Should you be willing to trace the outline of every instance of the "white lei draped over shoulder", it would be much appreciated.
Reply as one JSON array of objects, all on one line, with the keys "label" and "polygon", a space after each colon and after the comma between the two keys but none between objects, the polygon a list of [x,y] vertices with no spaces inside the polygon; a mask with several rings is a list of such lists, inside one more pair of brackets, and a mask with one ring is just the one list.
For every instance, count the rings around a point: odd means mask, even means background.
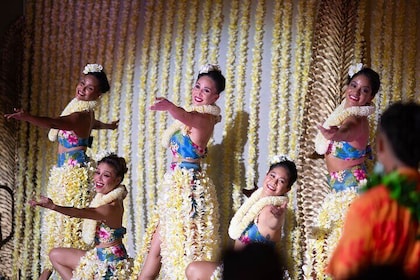
[{"label": "white lei draped over shoulder", "polygon": [[[162,137],[162,142],[161,142],[164,147],[168,147],[169,145],[170,138],[171,138],[173,134],[179,130],[181,130],[183,134],[184,135],[188,134],[188,132],[190,128],[178,120],[175,120],[165,131]],[[209,105],[191,106],[187,107],[186,111],[189,112],[196,111],[194,112],[205,113],[210,114],[214,116],[220,116],[221,110],[217,105],[213,104],[214,105]]]},{"label": "white lei draped over shoulder", "polygon": [[268,205],[272,205],[279,206],[283,204],[288,202],[288,198],[285,196],[270,196],[262,197],[262,188],[260,188],[254,192],[237,211],[231,220],[230,225],[228,231],[229,236],[234,240],[238,239],[251,222],[255,220],[263,208]]},{"label": "white lei draped over shoulder", "polygon": [[[86,101],[78,100],[77,98],[73,98],[68,104],[63,111],[60,116],[67,116],[75,112],[79,112],[86,111],[94,110],[98,103],[99,102],[95,100],[93,101]],[[57,136],[59,130],[52,127],[49,131],[48,136],[49,140],[53,142],[57,140]]]},{"label": "white lei draped over shoulder", "polygon": [[[374,113],[375,109],[375,105],[373,104],[366,106],[356,106],[345,108],[345,100],[343,100],[341,104],[332,112],[322,126],[325,128],[329,128],[332,126],[340,126],[348,117],[353,116],[366,117]],[[315,150],[318,154],[322,155],[326,153],[329,144],[329,140],[324,137],[319,130],[315,139]]]}]

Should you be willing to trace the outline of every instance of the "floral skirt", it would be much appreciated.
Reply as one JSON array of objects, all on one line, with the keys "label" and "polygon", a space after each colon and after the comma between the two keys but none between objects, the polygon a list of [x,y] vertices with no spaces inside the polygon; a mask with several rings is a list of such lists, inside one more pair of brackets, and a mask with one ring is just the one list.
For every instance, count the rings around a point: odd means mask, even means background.
[{"label": "floral skirt", "polygon": [[[47,188],[47,196],[51,198],[57,205],[77,207],[80,208],[87,207],[91,200],[92,196],[90,183],[92,175],[89,168],[90,164],[83,167],[66,165],[59,167],[54,166],[50,172],[49,182]],[[53,269],[48,257],[49,251],[55,247],[71,247],[79,249],[89,249],[83,241],[81,237],[82,229],[82,219],[72,218],[50,210],[45,210],[42,222],[41,257],[42,265],[43,269]]]},{"label": "floral skirt", "polygon": [[340,239],[345,218],[348,208],[352,202],[358,195],[357,188],[348,188],[344,190],[337,192],[334,190],[325,197],[322,202],[314,219],[311,238],[308,241],[308,251],[312,253],[310,258],[308,258],[309,264],[310,267],[314,267],[316,274],[314,279],[325,279],[324,270],[332,253]]},{"label": "floral skirt", "polygon": [[[161,237],[161,264],[160,279],[185,279],[185,269],[187,265],[193,261],[216,261],[219,256],[221,244],[219,232],[219,218],[217,197],[214,184],[207,176],[205,172],[197,170],[181,168],[177,165],[173,170],[166,173],[163,182],[159,185],[157,210],[153,219],[146,229],[145,244],[150,245],[150,240],[158,224],[160,229],[159,233]],[[143,264],[144,259],[147,255],[149,248],[142,248],[139,253],[135,263],[135,273],[140,272]]]},{"label": "floral skirt", "polygon": [[129,278],[131,274],[132,263],[128,256],[125,248],[123,244],[106,248],[95,248],[86,252],[85,256],[81,257],[79,264],[73,272],[72,280],[82,280],[91,279],[106,280],[110,279],[119,280],[124,280]]}]

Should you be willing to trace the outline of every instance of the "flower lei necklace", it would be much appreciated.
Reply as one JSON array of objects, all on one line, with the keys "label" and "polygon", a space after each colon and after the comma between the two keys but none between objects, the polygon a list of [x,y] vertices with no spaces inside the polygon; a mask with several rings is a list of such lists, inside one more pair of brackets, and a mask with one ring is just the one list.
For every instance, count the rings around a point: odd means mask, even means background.
[{"label": "flower lei necklace", "polygon": [[[97,105],[99,101],[93,100],[95,101],[86,101],[78,100],[77,98],[73,98],[65,108],[61,114],[60,116],[66,116],[71,114],[75,112],[89,111],[94,109]],[[48,135],[49,140],[53,142],[57,140],[58,130],[59,129],[51,128]]]},{"label": "flower lei necklace", "polygon": [[[342,124],[347,117],[353,116],[366,117],[370,115],[374,112],[375,108],[374,104],[367,106],[354,106],[346,108],[344,107],[345,103],[344,99],[341,104],[332,112],[324,123],[322,127],[328,128],[332,126],[338,126]],[[322,155],[327,151],[329,142],[322,134],[319,130],[315,140],[315,149],[318,154]]]},{"label": "flower lei necklace", "polygon": [[262,189],[261,187],[251,195],[239,209],[235,214],[231,220],[228,232],[230,237],[235,240],[239,238],[248,225],[255,219],[263,208],[268,205],[274,205],[278,206],[288,202],[288,198],[285,196],[273,196],[261,197]]},{"label": "flower lei necklace", "polygon": [[[178,131],[178,130],[182,130],[183,135],[187,134],[190,128],[178,120],[174,121],[172,125],[167,128],[164,133],[162,137],[162,144],[165,148],[169,145],[170,139],[174,133]],[[198,106],[189,106],[186,111],[191,112],[191,111],[195,111],[201,113],[205,113],[210,114],[215,116],[219,116],[221,111],[221,109],[216,105],[202,105]]]},{"label": "flower lei necklace", "polygon": [[[112,202],[116,200],[122,200],[126,197],[127,193],[127,188],[123,185],[119,185],[118,187],[106,194],[97,193],[96,195],[90,204],[90,207],[95,208]],[[83,222],[83,226],[82,237],[86,244],[91,244],[94,240],[95,233],[97,224],[97,220],[85,219]]]}]

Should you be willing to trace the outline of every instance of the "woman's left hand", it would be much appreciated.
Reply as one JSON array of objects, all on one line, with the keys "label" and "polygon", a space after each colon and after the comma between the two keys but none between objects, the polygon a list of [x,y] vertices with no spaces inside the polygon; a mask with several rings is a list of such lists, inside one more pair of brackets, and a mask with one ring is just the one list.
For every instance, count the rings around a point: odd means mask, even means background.
[{"label": "woman's left hand", "polygon": [[39,206],[44,208],[53,209],[55,205],[51,199],[47,197],[43,196],[42,195],[38,201],[34,199],[30,200],[29,203],[32,207]]},{"label": "woman's left hand", "polygon": [[270,212],[277,218],[281,217],[285,212],[287,208],[287,203],[285,203],[279,206],[271,205],[270,206]]},{"label": "woman's left hand", "polygon": [[174,104],[165,98],[161,97],[157,97],[155,98],[155,102],[150,108],[151,110],[162,111],[168,111]]},{"label": "woman's left hand", "polygon": [[332,126],[328,128],[329,129],[323,127],[322,125],[318,125],[318,128],[323,136],[327,139],[330,140],[332,140],[335,135],[336,135],[339,130],[340,129],[336,126]]}]

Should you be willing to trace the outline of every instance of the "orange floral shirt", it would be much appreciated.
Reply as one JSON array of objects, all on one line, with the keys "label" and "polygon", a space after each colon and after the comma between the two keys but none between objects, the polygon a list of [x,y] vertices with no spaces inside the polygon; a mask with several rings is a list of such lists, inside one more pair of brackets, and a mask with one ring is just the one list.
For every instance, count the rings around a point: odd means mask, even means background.
[{"label": "orange floral shirt", "polygon": [[[417,221],[409,210],[390,197],[389,189],[383,185],[379,185],[370,189],[355,200],[350,206],[347,213],[343,230],[342,236],[326,268],[326,273],[330,275],[335,279],[345,279],[358,273],[363,269],[371,265],[397,265],[404,268],[407,275],[420,278],[420,239],[416,239],[419,230]],[[417,182],[417,191],[420,192],[420,175],[417,170],[405,168],[398,170],[398,172]]]}]

